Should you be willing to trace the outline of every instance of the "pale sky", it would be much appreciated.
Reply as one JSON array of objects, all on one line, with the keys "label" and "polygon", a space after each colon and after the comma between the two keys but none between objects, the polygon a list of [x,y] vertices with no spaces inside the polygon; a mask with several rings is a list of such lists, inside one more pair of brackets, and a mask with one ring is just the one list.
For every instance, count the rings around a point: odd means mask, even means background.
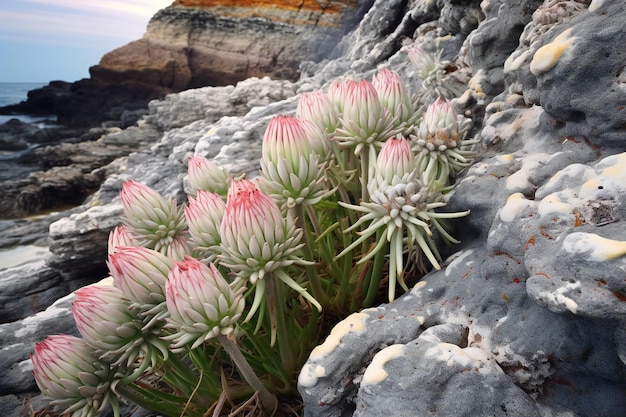
[{"label": "pale sky", "polygon": [[72,82],[89,76],[87,68],[98,63],[101,57],[107,52],[142,37],[150,19],[159,9],[169,6],[174,0],[0,0],[0,82],[46,82],[54,80],[60,80]]}]

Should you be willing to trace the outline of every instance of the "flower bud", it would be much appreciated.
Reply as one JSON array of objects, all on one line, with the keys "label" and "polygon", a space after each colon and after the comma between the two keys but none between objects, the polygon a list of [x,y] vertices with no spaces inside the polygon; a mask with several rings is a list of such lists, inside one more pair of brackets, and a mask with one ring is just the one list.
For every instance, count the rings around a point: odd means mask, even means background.
[{"label": "flower bud", "polygon": [[435,102],[430,105],[426,111],[423,119],[415,135],[410,137],[414,143],[414,150],[417,154],[416,161],[419,170],[422,174],[422,178],[425,183],[443,186],[450,175],[454,176],[470,164],[476,154],[469,148],[478,141],[463,139],[468,128],[462,128],[459,119],[463,120],[463,116],[458,116],[450,100],[438,98]]},{"label": "flower bud", "polygon": [[168,201],[151,188],[143,184],[131,180],[124,183],[120,194],[124,212],[124,221],[137,237],[137,241],[143,246],[153,249],[181,260],[187,251],[185,233],[187,227],[183,210],[179,208],[175,200]]},{"label": "flower bud", "polygon": [[221,197],[217,194],[205,191],[198,190],[196,198],[190,197],[188,203],[184,210],[186,219],[189,226],[189,231],[194,249],[204,256],[211,257],[211,249],[219,244],[221,240],[219,232],[219,226],[222,220],[225,209],[225,204]]},{"label": "flower bud", "polygon": [[327,94],[320,91],[309,93],[302,93],[298,102],[296,112],[296,116],[302,120],[310,120],[323,130],[330,134],[334,133],[339,124],[339,115],[338,110],[332,102]]},{"label": "flower bud", "polygon": [[83,339],[68,335],[51,335],[41,342],[35,344],[35,351],[31,356],[34,378],[41,392],[52,400],[51,404],[65,413],[74,416],[94,416],[101,412],[110,400],[114,408],[118,407],[117,397],[112,390],[114,386],[113,373],[107,363],[101,361],[95,357],[92,350]]},{"label": "flower bud", "polygon": [[268,181],[264,189],[277,201],[286,203],[288,208],[301,203],[314,204],[320,200],[325,191],[322,181],[324,174],[323,167],[320,163],[320,158],[327,153],[327,145],[325,135],[314,123],[291,116],[276,116],[271,119],[263,139],[261,165],[263,177]]},{"label": "flower bud", "polygon": [[108,253],[109,255],[117,251],[117,248],[123,246],[138,246],[139,244],[133,233],[129,228],[123,224],[113,229],[113,231],[109,234],[108,245]]},{"label": "flower bud", "polygon": [[173,329],[174,333],[164,338],[175,343],[170,347],[176,350],[187,344],[191,344],[191,349],[195,349],[205,341],[215,337],[220,334],[225,335],[233,332],[235,324],[240,318],[245,306],[243,295],[244,288],[234,291],[213,264],[206,265],[188,256],[181,262],[176,263],[170,273],[166,285],[166,300],[168,309],[170,313],[166,327]]},{"label": "flower bud", "polygon": [[143,312],[149,312],[165,301],[165,283],[170,270],[173,266],[172,259],[156,251],[142,247],[120,247],[116,253],[110,255],[107,263],[116,288],[120,289],[125,296],[129,298],[134,307],[138,308]]},{"label": "flower bud", "polygon": [[[116,366],[135,367],[138,358],[152,355],[152,351],[149,339],[161,346],[162,342],[154,335],[144,335],[141,330],[142,322],[131,309],[131,302],[125,298],[121,291],[114,287],[98,285],[92,285],[81,288],[75,292],[76,298],[72,306],[72,311],[79,331],[88,345],[95,349],[100,358]],[[152,358],[153,363],[157,362],[156,358]]]},{"label": "flower bud", "polygon": [[231,186],[229,192],[223,219],[220,225],[220,234],[222,238],[219,257],[220,263],[231,269],[241,277],[249,280],[253,285],[267,273],[282,266],[292,264],[298,259],[293,253],[301,247],[302,230],[297,229],[294,222],[284,218],[276,202],[266,195],[251,180],[243,179],[238,181],[231,180]]},{"label": "flower bud", "polygon": [[415,173],[415,166],[414,157],[408,141],[403,137],[392,137],[384,143],[377,157],[374,172],[374,177],[370,184],[370,192],[372,187],[377,188],[383,184],[394,184],[399,182],[408,175]]},{"label": "flower bud", "polygon": [[224,168],[219,166],[212,161],[202,157],[195,156],[189,159],[188,164],[188,179],[190,187],[190,195],[195,196],[198,190],[213,192],[225,198],[227,193],[229,181],[229,177],[228,173]]},{"label": "flower bud", "polygon": [[403,128],[406,126],[413,125],[419,116],[419,112],[415,110],[415,107],[409,95],[408,91],[404,82],[398,73],[385,68],[378,73],[373,79],[372,83],[378,94],[382,106],[389,111],[394,120],[394,127],[399,128]]},{"label": "flower bud", "polygon": [[337,129],[335,139],[344,148],[354,148],[354,153],[359,154],[363,148],[372,145],[381,146],[386,139],[396,133],[393,127],[393,119],[389,111],[382,106],[375,88],[372,83],[366,80],[358,81],[348,79],[345,83],[346,87],[346,93],[341,120],[341,127]]}]

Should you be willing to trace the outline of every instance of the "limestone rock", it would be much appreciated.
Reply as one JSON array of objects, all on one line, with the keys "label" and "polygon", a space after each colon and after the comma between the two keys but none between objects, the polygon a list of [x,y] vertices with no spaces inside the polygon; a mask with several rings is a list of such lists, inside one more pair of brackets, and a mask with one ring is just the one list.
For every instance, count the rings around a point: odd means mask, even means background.
[{"label": "limestone rock", "polygon": [[[623,27],[623,13],[614,2],[589,1],[545,2],[476,1],[394,2],[379,0],[371,3],[368,13],[338,47],[341,57],[305,66],[307,76],[295,83],[262,78],[245,81],[236,86],[205,88],[174,95],[153,103],[142,122],[164,130],[154,141],[107,166],[107,179],[87,205],[73,215],[50,225],[50,253],[44,266],[58,272],[64,283],[104,273],[106,232],[119,220],[120,209],[117,198],[123,180],[132,179],[146,183],[164,195],[184,200],[186,161],[193,155],[209,156],[235,173],[255,174],[264,126],[272,115],[293,113],[299,92],[321,88],[340,75],[369,78],[379,65],[400,71],[413,89],[418,87],[401,47],[403,37],[443,48],[452,73],[462,80],[474,75],[464,96],[455,103],[473,117],[481,138],[479,159],[460,177],[448,198],[449,211],[472,210],[469,216],[451,223],[461,244],[441,251],[447,258],[443,269],[413,280],[412,290],[391,303],[357,312],[341,321],[324,342],[314,349],[300,374],[299,385],[307,416],[449,415],[462,416],[617,416],[626,408],[626,317],[623,306],[625,297],[624,186],[624,133],[620,123],[619,96],[620,75],[611,70],[621,56],[621,43],[602,37]],[[51,333],[74,330],[68,311],[50,326],[48,313],[0,325],[0,373],[7,376],[1,404],[13,404],[34,386],[28,379],[28,355],[33,343]],[[569,35],[559,39],[565,51],[552,67],[531,62],[539,50],[570,28]],[[558,102],[557,93],[576,99],[576,87],[567,79],[557,80],[554,74],[578,80],[583,90],[595,92],[585,101]],[[586,77],[594,51],[611,52],[592,77]],[[41,331],[15,333],[17,329],[31,329],[34,322]],[[583,42],[587,51],[570,52]],[[22,273],[37,269],[20,269],[2,274]],[[126,142],[122,132],[115,140]],[[574,65],[580,55],[584,65]]]}]

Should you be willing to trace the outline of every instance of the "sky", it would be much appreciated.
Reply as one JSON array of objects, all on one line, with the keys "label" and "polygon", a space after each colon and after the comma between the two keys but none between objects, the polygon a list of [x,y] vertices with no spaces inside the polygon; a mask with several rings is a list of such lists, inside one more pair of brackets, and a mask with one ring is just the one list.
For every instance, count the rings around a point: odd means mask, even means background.
[{"label": "sky", "polygon": [[48,82],[54,80],[61,80],[70,82],[89,77],[88,68],[99,63],[100,59],[105,53],[142,37],[150,19],[159,9],[169,6],[174,0],[0,0],[0,82]]}]

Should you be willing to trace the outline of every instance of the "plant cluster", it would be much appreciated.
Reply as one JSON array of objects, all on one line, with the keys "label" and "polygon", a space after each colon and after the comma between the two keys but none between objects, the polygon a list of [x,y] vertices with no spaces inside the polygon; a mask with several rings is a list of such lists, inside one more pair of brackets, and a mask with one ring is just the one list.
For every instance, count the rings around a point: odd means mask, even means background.
[{"label": "plant cluster", "polygon": [[36,382],[56,407],[75,417],[94,417],[109,403],[118,417],[120,396],[167,416],[197,416],[275,412],[281,403],[279,395],[296,396],[296,375],[310,352],[331,325],[349,313],[396,296],[397,285],[407,291],[406,275],[411,271],[440,268],[441,259],[436,242],[455,243],[445,220],[469,214],[440,212],[455,176],[472,162],[474,140],[466,140],[467,124],[445,96],[437,57],[412,48],[408,52],[421,80],[422,98],[434,98],[431,104],[413,99],[399,74],[384,68],[371,81],[348,79],[334,81],[326,92],[302,93],[295,115],[281,115],[271,118],[262,142],[261,175],[256,179],[234,178],[210,160],[193,156],[188,165],[189,199],[182,206],[137,181],[126,181],[122,187],[123,223],[110,234],[108,261],[112,285],[93,285],[77,290],[72,312],[82,338],[58,334],[36,344],[32,360]]}]

